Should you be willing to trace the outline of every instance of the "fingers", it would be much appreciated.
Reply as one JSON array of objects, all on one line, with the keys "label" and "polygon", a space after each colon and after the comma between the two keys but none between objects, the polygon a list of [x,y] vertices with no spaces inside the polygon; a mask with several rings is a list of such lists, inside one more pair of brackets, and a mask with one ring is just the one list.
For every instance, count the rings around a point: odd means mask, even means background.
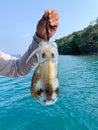
[{"label": "fingers", "polygon": [[48,16],[49,24],[48,28],[49,34],[49,38],[51,38],[55,33],[58,27],[59,22],[58,19],[59,21],[59,16],[57,11],[55,10],[54,10],[49,9],[45,10],[45,12],[41,19],[39,21],[37,25],[37,30],[36,31],[37,35],[43,39],[47,39],[46,30],[46,20]]},{"label": "fingers", "polygon": [[59,24],[58,21],[51,21],[50,24],[50,26],[54,26],[58,27]]},{"label": "fingers", "polygon": [[56,10],[50,10],[49,13],[49,19],[53,21],[55,21],[59,19],[59,16]]},{"label": "fingers", "polygon": [[53,25],[55,25],[56,22],[58,25],[59,16],[56,10],[47,9],[45,12],[44,18],[46,18],[48,16],[50,24]]},{"label": "fingers", "polygon": [[58,27],[59,21],[58,23],[59,17],[59,16],[56,10],[52,10],[48,9],[46,12],[47,15],[48,13],[49,21],[49,22],[51,26],[54,26]]}]

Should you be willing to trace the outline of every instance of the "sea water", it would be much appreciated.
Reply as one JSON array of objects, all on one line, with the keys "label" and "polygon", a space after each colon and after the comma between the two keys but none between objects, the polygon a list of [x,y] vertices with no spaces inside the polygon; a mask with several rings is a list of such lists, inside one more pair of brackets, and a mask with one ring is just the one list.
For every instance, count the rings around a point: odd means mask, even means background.
[{"label": "sea water", "polygon": [[34,99],[32,97],[30,93],[30,87],[33,70],[27,75],[20,78],[11,78],[0,76],[0,130],[98,130],[98,57],[96,56],[59,56],[59,62],[58,67],[60,86],[60,94],[58,100],[55,104],[49,106],[45,106],[39,103]]}]

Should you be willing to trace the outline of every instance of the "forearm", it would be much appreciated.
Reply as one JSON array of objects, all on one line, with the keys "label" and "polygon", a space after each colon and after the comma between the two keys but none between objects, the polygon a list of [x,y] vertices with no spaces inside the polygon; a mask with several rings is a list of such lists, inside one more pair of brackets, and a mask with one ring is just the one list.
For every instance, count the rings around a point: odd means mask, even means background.
[{"label": "forearm", "polygon": [[16,58],[6,54],[2,53],[0,55],[0,75],[11,77],[19,77],[27,74],[34,66],[38,61],[37,55],[36,54],[30,58],[31,59],[27,62],[26,62],[28,58],[32,52],[33,51],[37,48],[38,48],[38,43],[43,39],[41,39],[35,35],[34,34],[33,40],[27,51],[22,55],[24,56],[22,56],[18,59],[16,59]]}]

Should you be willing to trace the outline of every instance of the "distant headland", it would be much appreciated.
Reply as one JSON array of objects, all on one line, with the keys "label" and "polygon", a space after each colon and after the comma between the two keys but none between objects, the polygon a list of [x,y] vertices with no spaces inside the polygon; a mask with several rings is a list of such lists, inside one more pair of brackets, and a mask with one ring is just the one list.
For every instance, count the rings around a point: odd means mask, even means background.
[{"label": "distant headland", "polygon": [[90,25],[87,25],[89,26],[80,31],[74,32],[73,33],[69,35],[56,40],[54,41],[57,43],[58,47],[59,54],[66,55],[98,55],[98,18],[94,21],[90,22]]}]

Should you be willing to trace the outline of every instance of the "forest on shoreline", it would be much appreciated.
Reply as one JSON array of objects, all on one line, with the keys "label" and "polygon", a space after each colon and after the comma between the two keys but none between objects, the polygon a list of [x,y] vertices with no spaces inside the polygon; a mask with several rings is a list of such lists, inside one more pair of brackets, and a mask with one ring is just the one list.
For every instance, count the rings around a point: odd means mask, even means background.
[{"label": "forest on shoreline", "polygon": [[59,39],[56,39],[55,42],[57,43],[58,47],[59,54],[64,55],[98,55],[98,18],[94,21],[90,22],[90,25],[87,25],[89,26],[80,31],[74,32],[71,34],[67,36],[63,37]]}]

